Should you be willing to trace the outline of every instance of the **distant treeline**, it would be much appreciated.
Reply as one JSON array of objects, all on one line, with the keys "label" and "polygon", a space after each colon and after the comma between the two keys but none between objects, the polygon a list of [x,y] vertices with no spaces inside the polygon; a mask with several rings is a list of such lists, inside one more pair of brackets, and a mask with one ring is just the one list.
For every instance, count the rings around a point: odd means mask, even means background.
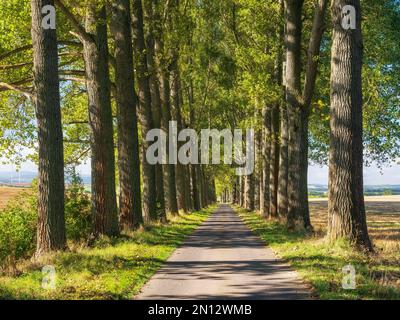
[{"label": "distant treeline", "polygon": [[[368,196],[391,195],[400,195],[400,185],[366,185],[368,186],[364,186],[364,195]],[[309,185],[309,189],[308,190],[309,196],[310,196],[317,197],[315,196],[322,197],[327,196],[328,188],[327,186],[321,185]]]}]

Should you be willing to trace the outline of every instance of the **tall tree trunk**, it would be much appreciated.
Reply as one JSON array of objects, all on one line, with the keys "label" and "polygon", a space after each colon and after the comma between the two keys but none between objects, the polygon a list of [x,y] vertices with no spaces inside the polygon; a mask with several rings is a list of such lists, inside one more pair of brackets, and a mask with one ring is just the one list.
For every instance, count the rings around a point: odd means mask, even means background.
[{"label": "tall tree trunk", "polygon": [[256,132],[255,137],[255,157],[254,182],[254,204],[255,210],[256,210],[260,211],[261,209],[260,205],[261,197],[260,192],[261,194],[260,182],[262,179],[262,130]]},{"label": "tall tree trunk", "polygon": [[[184,165],[184,174],[185,194],[185,198],[186,206],[188,211],[191,212],[193,211],[193,203],[191,193],[191,182],[190,169],[190,165]],[[188,127],[187,126],[185,123],[184,128]]]},{"label": "tall tree trunk", "polygon": [[243,208],[245,208],[245,176],[241,176],[240,179],[240,206]]},{"label": "tall tree trunk", "polygon": [[192,195],[193,207],[196,211],[200,210],[200,202],[198,188],[198,184],[197,175],[196,170],[197,172],[198,165],[196,165],[192,164],[193,165],[190,165],[191,185]]},{"label": "tall tree trunk", "polygon": [[64,209],[64,174],[63,137],[61,119],[58,66],[57,37],[55,28],[45,30],[42,26],[42,7],[46,5],[55,5],[53,0],[31,0],[32,18],[32,28],[34,91],[34,102],[38,127],[39,163],[38,161],[39,181],[38,212],[37,247],[36,256],[54,250],[66,249],[66,239]]},{"label": "tall tree trunk", "polygon": [[[362,65],[363,45],[361,29],[361,9],[359,0],[334,0],[332,5],[333,31],[331,85],[331,115],[330,126],[331,130],[330,143],[329,172],[329,198],[328,221],[328,237],[333,240],[341,238],[345,238],[365,249],[372,251],[372,245],[368,235],[363,192],[363,154],[362,105],[363,101],[362,92]],[[353,5],[356,11],[356,29],[346,30],[342,28],[342,8],[346,5]]]},{"label": "tall tree trunk", "polygon": [[[183,129],[183,125],[181,111],[180,90],[181,90],[179,69],[178,58],[178,54],[176,50],[172,50],[171,55],[172,60],[170,69],[171,71],[171,94],[173,109],[174,118],[177,122],[178,132]],[[177,196],[178,209],[188,213],[186,194],[185,174],[186,174],[185,166],[181,164],[178,159],[175,172]],[[178,142],[178,148],[184,144],[182,142]]]},{"label": "tall tree trunk", "polygon": [[[170,83],[168,77],[168,71],[161,67],[160,72],[161,99],[162,103],[162,129],[167,133],[169,133],[169,123],[171,120],[171,113],[170,90]],[[165,178],[165,184],[164,188],[166,195],[166,200],[168,211],[173,214],[177,214],[178,210],[175,175],[175,166],[172,164],[167,164],[163,166],[163,170]],[[168,136],[167,135],[167,139],[168,145],[170,142]],[[167,154],[169,149],[167,148]]]},{"label": "tall tree trunk", "polygon": [[238,204],[238,191],[239,177],[235,177],[235,180],[233,185],[232,196],[232,203],[236,205]]},{"label": "tall tree trunk", "polygon": [[307,63],[306,74],[304,84],[301,115],[301,143],[300,176],[300,198],[304,206],[302,212],[305,229],[312,230],[309,210],[308,197],[308,126],[311,102],[314,91],[317,74],[320,49],[322,39],[324,31],[324,23],[328,4],[328,0],[319,0],[316,4],[313,25],[308,48],[307,57]]},{"label": "tall tree trunk", "polygon": [[261,210],[260,209],[260,177],[257,171],[257,173],[254,177],[254,209],[257,211]]},{"label": "tall tree trunk", "polygon": [[[270,177],[270,215],[273,217],[277,217],[279,213],[278,199],[280,156],[280,143],[279,139],[280,129],[280,107],[282,104],[279,98],[279,102],[273,105],[271,112],[271,134],[272,138],[271,145]],[[281,89],[282,83],[284,46],[281,44],[284,42],[285,32],[284,24],[280,24],[276,30],[277,36],[282,42],[278,47],[275,65],[275,82]],[[284,15],[284,7],[283,0],[280,0],[280,14]]]},{"label": "tall tree trunk", "polygon": [[262,184],[260,202],[260,209],[261,213],[264,217],[268,217],[270,212],[270,187],[269,189],[270,181],[270,158],[271,150],[271,115],[270,108],[265,105],[263,109],[263,128],[262,151]]},{"label": "tall tree trunk", "polygon": [[239,205],[240,205],[240,176],[236,176],[236,203],[234,204]]},{"label": "tall tree trunk", "polygon": [[190,178],[191,180],[190,171],[190,165],[185,165],[184,167],[184,171],[185,189],[185,197],[186,205],[188,209],[190,212],[194,210],[193,203],[191,193],[191,185]]},{"label": "tall tree trunk", "polygon": [[[157,129],[161,129],[161,119],[162,111],[161,107],[160,84],[157,75],[157,68],[155,56],[155,30],[158,28],[154,25],[158,22],[154,18],[154,1],[144,1],[145,15],[145,19],[148,26],[146,36],[147,59],[148,65],[149,76],[152,106],[153,126]],[[164,177],[162,164],[156,164],[155,167],[156,192],[157,196],[157,209],[162,221],[166,221],[165,195],[164,186]]]},{"label": "tall tree trunk", "polygon": [[202,166],[200,166],[200,177],[199,181],[201,192],[201,198],[202,208],[207,207],[206,198],[206,194],[205,196],[206,190],[204,182],[204,167]]},{"label": "tall tree trunk", "polygon": [[[171,112],[170,85],[169,76],[170,78],[169,69],[169,61],[165,57],[163,35],[161,27],[163,21],[160,15],[158,4],[158,0],[152,0],[158,10],[154,10],[154,19],[155,51],[157,59],[158,75],[160,87],[161,107],[161,128],[167,135],[167,144],[169,144],[169,123],[171,120]],[[178,208],[176,191],[175,172],[175,166],[172,164],[163,164],[164,186],[165,198],[167,211],[173,214],[178,214]],[[169,158],[169,149],[167,146],[167,153]]]},{"label": "tall tree trunk", "polygon": [[206,173],[203,167],[202,174],[202,181],[203,195],[203,199],[205,207],[207,207],[209,204],[209,197],[208,182],[206,178]]},{"label": "tall tree trunk", "polygon": [[[198,189],[197,176],[196,171],[198,167],[198,164],[191,164],[190,166],[191,190],[192,201],[194,210],[200,210],[200,202]],[[188,94],[189,114],[190,128],[195,129],[196,121],[195,117],[194,102],[194,94],[193,83],[192,79],[189,79]],[[192,61],[193,60],[189,59],[189,64],[192,65]]]},{"label": "tall tree trunk", "polygon": [[[307,179],[308,169],[308,125],[309,111],[317,74],[318,58],[323,32],[324,21],[328,0],[319,0],[316,4],[313,24],[308,51],[306,75],[303,94],[301,99],[299,93],[300,73],[300,65],[301,21],[301,8],[297,7],[298,13],[293,5],[287,9],[287,57],[291,62],[287,61],[286,80],[289,90],[286,90],[289,109],[289,181],[288,190],[289,196],[288,219],[288,227],[293,228],[297,221],[305,230],[312,230],[308,201],[308,183]],[[296,52],[297,60],[290,57],[292,52]],[[302,6],[299,1],[298,6]],[[294,48],[291,44],[296,44]],[[291,50],[291,45],[295,51]]]},{"label": "tall tree trunk", "polygon": [[202,205],[203,207],[207,207],[208,206],[207,181],[206,182],[205,168],[204,166],[200,166],[201,170],[200,171],[200,183],[201,187]]},{"label": "tall tree trunk", "polygon": [[300,198],[302,202],[302,213],[303,225],[305,230],[312,231],[313,229],[311,223],[309,207],[308,194],[308,150],[309,146],[308,141],[308,126],[309,114],[308,109],[302,109],[301,114],[301,131],[300,133],[301,137],[301,141],[300,166]]},{"label": "tall tree trunk", "polygon": [[87,4],[85,28],[87,33],[91,36],[91,40],[83,40],[86,75],[86,83],[88,95],[89,111],[89,120],[92,134],[91,141],[91,146],[92,160],[91,164],[92,172],[92,196],[93,230],[95,235],[102,234],[111,236],[119,233],[116,199],[115,176],[115,164],[113,130],[113,125],[111,105],[110,83],[108,59],[109,54],[107,40],[106,10],[104,6],[99,6],[95,3],[91,2]]},{"label": "tall tree trunk", "polygon": [[142,164],[143,200],[143,214],[146,221],[158,219],[157,206],[157,198],[155,176],[155,166],[148,163],[146,157],[146,152],[151,143],[146,141],[145,140],[148,131],[153,128],[152,108],[150,86],[148,69],[144,34],[143,19],[143,9],[141,0],[133,0],[133,20],[134,46],[137,59],[136,70],[137,68],[138,85],[140,112],[140,119],[143,142],[142,147]]},{"label": "tall tree trunk", "polygon": [[278,212],[280,216],[285,217],[287,216],[288,202],[287,183],[288,185],[288,119],[287,108],[286,103],[283,103],[280,108],[280,146],[279,167],[279,171],[278,178],[279,182],[278,187]]},{"label": "tall tree trunk", "polygon": [[269,187],[270,193],[270,216],[276,218],[278,215],[278,186],[279,164],[279,105],[274,105],[271,110],[271,140],[270,144],[271,148],[270,155],[270,182]]},{"label": "tall tree trunk", "polygon": [[302,218],[306,215],[304,211],[307,210],[306,201],[302,198],[301,185],[301,152],[306,152],[302,148],[301,132],[302,128],[301,103],[301,46],[302,24],[302,13],[303,1],[285,0],[286,29],[286,91],[286,102],[288,107],[289,123],[289,136],[288,153],[289,161],[288,184],[288,196],[289,200],[288,207],[287,224],[289,229],[293,229],[297,225],[306,228],[305,222]]},{"label": "tall tree trunk", "polygon": [[239,204],[240,207],[243,207],[243,177],[241,176],[239,176]]},{"label": "tall tree trunk", "polygon": [[198,187],[198,191],[199,205],[201,209],[205,207],[206,206],[204,202],[204,194],[203,196],[204,190],[203,185],[202,180],[203,182],[202,175],[202,165],[196,165],[196,175]]},{"label": "tall tree trunk", "polygon": [[118,159],[120,190],[119,201],[120,224],[122,229],[132,230],[143,224],[141,200],[140,177],[140,166],[137,115],[137,99],[134,87],[134,76],[133,55],[131,25],[131,19],[130,0],[115,0],[110,4],[111,14],[111,19],[110,28],[114,39],[115,51],[115,73],[116,95],[118,126]]},{"label": "tall tree trunk", "polygon": [[[211,192],[210,197],[211,203],[215,203],[217,201],[216,190],[216,182],[214,178],[212,180],[211,178],[210,185],[210,190]],[[229,196],[229,193],[228,194]],[[230,200],[231,202],[231,199]]]},{"label": "tall tree trunk", "polygon": [[279,158],[278,189],[278,215],[286,218],[288,210],[288,172],[289,168],[288,151],[289,134],[288,115],[288,111],[286,101],[286,70],[287,46],[286,15],[285,2],[284,0],[280,0],[281,11],[281,15],[284,16],[284,21],[282,33],[283,45],[282,70],[281,68],[282,76],[281,80],[284,88],[284,102],[280,106],[280,147]]},{"label": "tall tree trunk", "polygon": [[246,195],[246,209],[249,211],[254,211],[255,207],[254,198],[254,172],[253,174],[247,175],[246,178],[246,187],[245,191]]}]

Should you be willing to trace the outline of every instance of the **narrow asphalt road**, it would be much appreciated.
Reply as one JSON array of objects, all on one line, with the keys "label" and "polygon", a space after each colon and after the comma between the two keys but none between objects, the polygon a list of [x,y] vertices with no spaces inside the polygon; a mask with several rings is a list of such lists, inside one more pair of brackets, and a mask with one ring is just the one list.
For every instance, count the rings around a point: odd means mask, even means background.
[{"label": "narrow asphalt road", "polygon": [[135,299],[252,299],[256,300],[273,299],[310,299],[310,293],[294,271],[286,264],[277,258],[271,250],[245,225],[234,211],[227,205],[221,205],[193,234],[189,236],[181,247],[175,251],[165,264],[150,280]]}]

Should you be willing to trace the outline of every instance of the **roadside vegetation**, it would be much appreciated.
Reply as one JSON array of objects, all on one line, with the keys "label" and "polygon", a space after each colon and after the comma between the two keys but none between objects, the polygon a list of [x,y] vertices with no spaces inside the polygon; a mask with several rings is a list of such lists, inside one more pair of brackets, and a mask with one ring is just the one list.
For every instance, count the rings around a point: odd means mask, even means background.
[{"label": "roadside vegetation", "polygon": [[[0,299],[132,299],[146,282],[158,269],[161,265],[181,243],[187,235],[191,233],[212,212],[213,207],[193,213],[170,218],[172,223],[164,225],[156,223],[148,226],[143,230],[136,231],[130,234],[115,238],[104,237],[96,241],[93,247],[80,246],[72,247],[66,252],[59,252],[53,255],[44,257],[35,262],[23,261],[18,264],[19,276],[0,275]],[[42,266],[53,265],[56,271],[56,290],[41,288],[43,279]]]},{"label": "roadside vegetation", "polygon": [[[243,221],[271,247],[279,257],[287,261],[313,289],[313,295],[320,299],[400,299],[400,232],[399,213],[374,213],[368,214],[368,222],[371,238],[375,246],[375,254],[365,254],[355,249],[345,241],[339,241],[328,243],[325,238],[326,230],[326,221],[321,209],[311,205],[311,216],[315,231],[312,235],[308,235],[303,232],[289,232],[283,224],[276,220],[265,219],[256,212],[250,212],[237,206],[235,207]],[[342,272],[342,268],[347,265],[355,266],[356,273],[356,290],[346,290],[342,288],[342,280],[346,274]],[[391,233],[391,229],[396,229],[396,232]]]},{"label": "roadside vegetation", "polygon": [[[22,168],[28,161],[37,165],[38,184],[5,205],[0,194],[0,269],[0,298],[130,298],[190,231],[201,222],[217,199],[239,205],[249,212],[260,211],[263,216],[281,220],[293,232],[299,225],[304,232],[317,231],[313,238],[288,233],[278,225],[256,219],[254,228],[306,275],[322,297],[397,297],[398,253],[388,238],[377,239],[384,234],[391,238],[398,228],[398,218],[388,221],[386,230],[376,236],[368,231],[363,194],[363,165],[372,164],[379,168],[396,163],[400,157],[400,27],[399,0],[278,0],[167,0],[98,0],[78,1],[56,0],[8,0],[0,2],[0,163]],[[309,162],[329,166],[329,202],[328,216],[320,232],[313,223],[309,209],[308,168]],[[342,292],[340,286],[341,266],[346,261],[355,262],[359,276],[359,290]],[[56,291],[41,290],[41,267],[54,265],[58,277]],[[70,182],[64,179],[82,165],[90,163],[90,193],[76,175]],[[343,238],[359,248],[358,253],[339,241]],[[335,245],[325,245],[325,230]],[[374,255],[372,241],[383,249]],[[388,195],[395,192],[385,186],[380,192]],[[352,9],[343,17],[346,2]],[[231,141],[241,131],[243,140]],[[199,154],[198,144],[209,153]],[[162,224],[171,214],[171,224]]]}]

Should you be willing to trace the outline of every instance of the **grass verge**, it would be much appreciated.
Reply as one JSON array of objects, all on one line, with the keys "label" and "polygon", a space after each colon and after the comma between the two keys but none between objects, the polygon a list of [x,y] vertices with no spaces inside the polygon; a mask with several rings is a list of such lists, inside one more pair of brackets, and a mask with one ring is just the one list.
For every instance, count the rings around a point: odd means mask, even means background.
[{"label": "grass verge", "polygon": [[[155,273],[171,254],[182,242],[186,236],[192,232],[215,210],[215,205],[201,211],[172,218],[169,224],[156,224],[149,226],[143,231],[139,231],[114,239],[100,239],[93,248],[73,248],[68,252],[60,252],[46,258],[39,263],[26,262],[19,266],[22,274],[16,277],[0,276],[0,299],[132,299],[151,276]],[[42,289],[42,283],[45,274],[41,273],[44,265],[54,266],[56,273],[56,289]]]},{"label": "grass verge", "polygon": [[[271,247],[279,257],[289,262],[292,266],[302,277],[308,283],[313,287],[315,296],[321,299],[400,299],[400,265],[398,260],[378,254],[368,256],[356,251],[349,245],[343,242],[328,244],[322,235],[311,236],[300,233],[289,233],[284,226],[278,222],[266,220],[258,214],[235,207],[243,221]],[[342,281],[346,274],[341,269],[347,265],[353,265],[356,271],[356,289],[346,290],[342,288]]]}]

